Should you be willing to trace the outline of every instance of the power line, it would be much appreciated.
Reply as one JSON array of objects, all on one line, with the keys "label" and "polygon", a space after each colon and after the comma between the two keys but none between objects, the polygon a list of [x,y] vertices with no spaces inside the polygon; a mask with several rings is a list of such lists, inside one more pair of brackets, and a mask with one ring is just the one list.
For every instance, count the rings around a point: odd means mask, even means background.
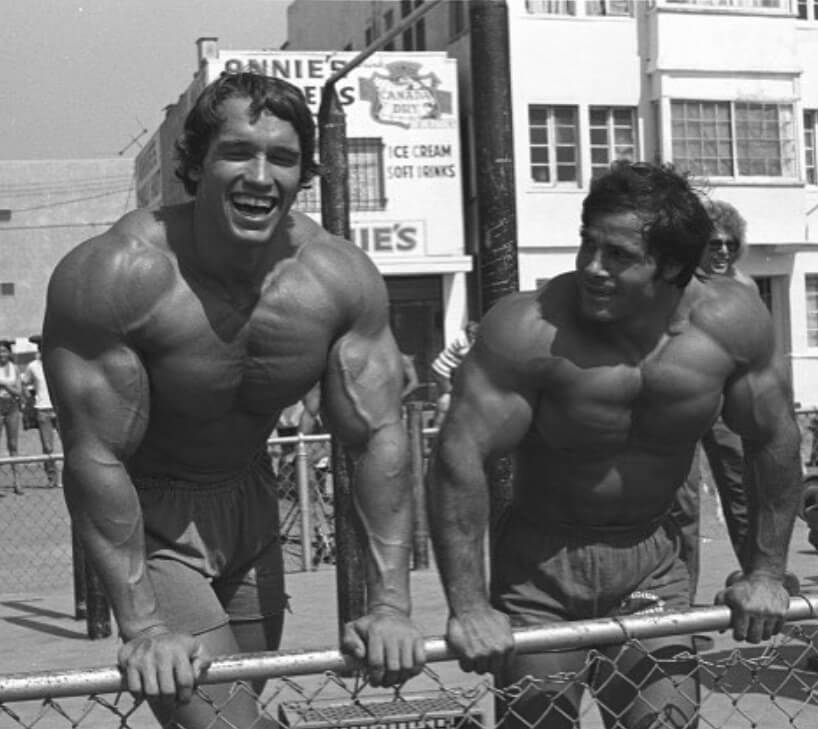
[{"label": "power line", "polygon": [[68,228],[74,228],[97,227],[101,226],[110,227],[114,225],[117,221],[104,221],[96,222],[94,221],[78,223],[48,224],[24,226],[5,226],[0,227],[0,232],[12,230],[26,230],[45,229]]},{"label": "power line", "polygon": [[122,188],[94,195],[90,195],[73,199],[53,202],[45,204],[32,206],[24,208],[12,208],[10,212],[15,213],[54,208],[57,207],[120,194],[123,193],[130,193],[132,185],[127,188]]},{"label": "power line", "polygon": [[79,181],[69,181],[58,183],[37,183],[15,186],[0,186],[0,196],[11,197],[19,197],[39,195],[102,187],[112,184],[122,184],[133,179],[133,175],[119,175],[102,178],[91,178]]}]

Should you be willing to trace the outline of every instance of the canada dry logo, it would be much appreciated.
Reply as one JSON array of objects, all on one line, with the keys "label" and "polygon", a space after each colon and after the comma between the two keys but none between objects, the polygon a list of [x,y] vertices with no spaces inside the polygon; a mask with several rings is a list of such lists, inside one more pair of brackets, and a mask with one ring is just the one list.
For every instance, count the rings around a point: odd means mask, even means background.
[{"label": "canada dry logo", "polygon": [[[396,125],[404,128],[421,127],[428,128],[453,126],[451,92],[439,90],[440,80],[432,71],[420,75],[421,64],[407,61],[388,63],[384,68],[385,73],[376,71],[369,79],[360,79],[360,99],[371,103],[371,115],[377,121],[384,124]],[[449,115],[449,119],[443,119],[444,115]]]}]

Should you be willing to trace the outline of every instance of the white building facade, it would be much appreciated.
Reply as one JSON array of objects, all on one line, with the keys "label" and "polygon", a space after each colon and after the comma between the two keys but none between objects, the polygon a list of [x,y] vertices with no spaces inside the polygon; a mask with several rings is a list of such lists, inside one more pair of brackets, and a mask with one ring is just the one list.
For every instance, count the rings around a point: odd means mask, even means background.
[{"label": "white building facade", "polygon": [[[739,265],[756,280],[772,313],[779,347],[790,364],[795,401],[805,407],[818,406],[818,170],[816,158],[818,127],[818,3],[793,0],[507,0],[508,11],[519,274],[521,288],[531,288],[574,265],[581,205],[592,179],[618,157],[664,161],[691,172],[712,197],[732,202],[747,220],[749,250]],[[325,46],[362,48],[422,2],[322,2],[297,0],[290,6],[288,35],[291,46],[310,47],[313,36]],[[443,2],[428,13],[421,28],[397,38],[393,48],[442,48],[459,61],[463,149],[470,149],[468,131],[475,122],[471,101],[467,3]],[[468,185],[465,192],[466,250],[475,250],[473,195]]]}]

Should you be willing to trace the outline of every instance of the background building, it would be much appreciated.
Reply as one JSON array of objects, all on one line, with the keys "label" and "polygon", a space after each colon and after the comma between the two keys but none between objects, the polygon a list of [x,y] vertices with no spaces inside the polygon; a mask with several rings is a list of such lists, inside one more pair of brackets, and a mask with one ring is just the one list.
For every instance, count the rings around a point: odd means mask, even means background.
[{"label": "background building", "polygon": [[[460,139],[456,62],[441,52],[376,54],[338,82],[336,89],[346,117],[350,181],[350,211],[353,242],[368,253],[385,277],[389,294],[392,323],[401,350],[414,356],[420,381],[429,381],[428,367],[443,345],[446,332],[452,337],[468,318],[466,274],[472,269],[472,258],[464,253],[464,242]],[[140,206],[178,203],[188,199],[174,173],[173,143],[181,133],[184,119],[202,88],[224,72],[248,70],[285,79],[300,87],[317,115],[324,81],[354,57],[355,53],[330,51],[240,51],[219,49],[217,38],[198,39],[198,69],[191,84],[167,110],[165,120],[136,158],[136,188]],[[320,185],[317,179],[310,189],[300,192],[295,207],[320,221]]]},{"label": "background building", "polygon": [[[795,399],[804,406],[818,406],[818,165],[815,152],[818,127],[818,2],[785,0],[508,0],[509,40],[520,288],[531,288],[572,266],[577,247],[580,206],[592,179],[617,158],[663,160],[690,171],[712,196],[734,203],[748,221],[749,252],[739,265],[755,278],[774,318],[778,346],[790,363]],[[423,2],[330,2],[295,0],[288,10],[288,39],[291,48],[337,47],[362,48]],[[444,49],[458,61],[464,150],[468,151],[476,114],[471,102],[468,3],[442,2],[393,43],[394,50]],[[468,158],[464,161],[466,250],[474,250],[474,197]]]},{"label": "background building", "polygon": [[24,356],[35,349],[28,341],[29,336],[41,330],[45,307],[45,294],[48,280],[57,262],[72,248],[81,242],[106,230],[127,211],[134,208],[133,160],[118,157],[110,159],[0,161],[0,322],[0,337],[17,340],[16,352]]}]

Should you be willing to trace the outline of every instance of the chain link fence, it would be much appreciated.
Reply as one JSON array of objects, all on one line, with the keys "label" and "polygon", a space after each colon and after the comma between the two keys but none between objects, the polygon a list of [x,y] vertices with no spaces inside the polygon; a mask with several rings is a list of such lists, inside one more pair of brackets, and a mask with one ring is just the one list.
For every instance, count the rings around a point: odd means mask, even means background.
[{"label": "chain link fence", "polygon": [[[73,548],[70,520],[61,488],[50,485],[45,467],[47,461],[55,461],[60,472],[63,454],[0,458],[0,578],[3,592],[24,592],[64,588],[72,583]],[[332,467],[330,434],[272,437],[268,442],[268,449],[277,479],[279,494],[280,531],[286,572],[314,570],[334,565],[336,556]],[[429,450],[428,441],[435,436],[436,430],[426,429],[416,434],[426,442],[418,449],[419,472]]]},{"label": "chain link fence", "polygon": [[[0,584],[3,592],[13,593],[60,589],[72,585],[73,553],[71,523],[61,488],[50,486],[44,466],[46,460],[54,460],[61,468],[62,454],[47,456],[0,458]],[[280,525],[286,570],[291,572],[318,568],[335,563],[334,514],[329,435],[270,439],[269,450],[278,478],[280,493]]]},{"label": "chain link fence", "polygon": [[[570,727],[628,729],[699,727],[782,729],[816,729],[818,719],[818,594],[793,596],[784,632],[767,643],[756,646],[732,643],[720,649],[699,653],[692,649],[651,659],[646,644],[651,638],[724,630],[730,621],[727,607],[698,608],[682,613],[590,620],[514,631],[517,651],[527,653],[587,649],[586,662],[578,670],[551,676],[527,676],[509,686],[498,689],[489,677],[458,673],[451,664],[452,656],[442,638],[426,639],[428,664],[423,673],[397,690],[373,689],[348,659],[335,650],[246,654],[214,660],[196,693],[213,709],[213,727],[324,729],[335,727],[347,729],[489,729],[493,727]],[[116,727],[134,729],[157,726],[149,707],[121,691],[121,676],[115,667],[60,672],[0,675],[0,726],[52,729]],[[651,704],[642,691],[642,683],[659,675],[671,678],[680,690],[666,702]],[[621,658],[634,652],[648,658],[650,671],[622,672]],[[232,713],[237,704],[250,698],[255,704],[254,719],[238,723]],[[542,690],[547,682],[550,693],[536,701],[537,713],[520,709],[523,701]],[[208,687],[214,684],[233,684],[226,700],[213,700]],[[569,693],[581,697],[574,716],[567,716],[562,698]],[[627,717],[637,703],[644,719],[630,724]],[[260,678],[268,682],[258,697],[249,686]],[[606,684],[619,681],[619,691],[605,694]],[[687,717],[676,715],[670,707],[687,706]],[[605,696],[613,697],[617,706],[606,703]]]}]

